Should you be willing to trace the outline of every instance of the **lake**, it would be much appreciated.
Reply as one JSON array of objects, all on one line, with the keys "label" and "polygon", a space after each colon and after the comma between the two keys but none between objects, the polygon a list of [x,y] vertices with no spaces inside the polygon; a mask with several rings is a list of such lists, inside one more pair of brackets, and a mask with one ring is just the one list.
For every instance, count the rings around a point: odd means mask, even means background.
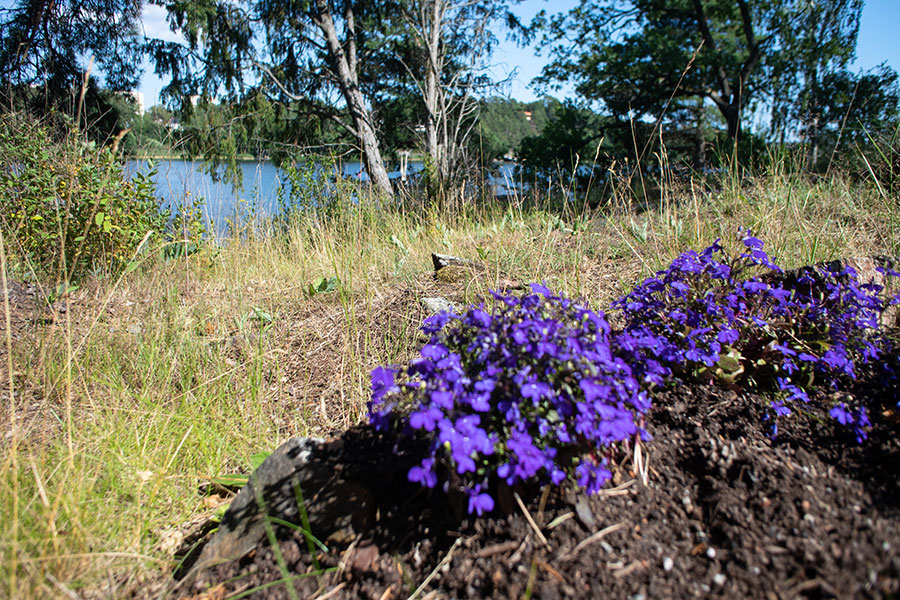
[{"label": "lake", "polygon": [[[226,235],[228,230],[228,220],[236,214],[236,209],[254,207],[260,217],[275,216],[278,211],[278,190],[283,189],[286,198],[290,188],[290,184],[284,172],[269,161],[243,161],[239,163],[243,177],[243,189],[236,189],[226,181],[215,181],[203,168],[203,163],[184,160],[153,160],[158,172],[151,178],[156,185],[157,195],[167,207],[177,210],[199,198],[204,200],[204,218],[209,232],[219,237]],[[497,195],[509,194],[516,163],[502,163],[498,172],[489,179]],[[359,161],[341,163],[340,168],[343,177],[351,180],[366,181],[367,177]],[[147,160],[131,160],[126,168],[127,173],[148,172]],[[421,171],[425,167],[421,161],[409,161],[408,174],[412,175]],[[330,178],[337,174],[337,166],[334,170],[317,167],[317,176]],[[399,179],[401,174],[399,170],[388,173],[391,179]]]}]

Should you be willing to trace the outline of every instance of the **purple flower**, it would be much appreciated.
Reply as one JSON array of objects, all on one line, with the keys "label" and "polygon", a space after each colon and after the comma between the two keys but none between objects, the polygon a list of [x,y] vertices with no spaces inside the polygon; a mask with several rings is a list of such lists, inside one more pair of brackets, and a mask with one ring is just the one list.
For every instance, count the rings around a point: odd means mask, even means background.
[{"label": "purple flower", "polygon": [[419,466],[415,466],[410,469],[407,477],[410,482],[419,483],[425,487],[432,488],[437,484],[437,476],[434,470],[435,458],[424,458]]},{"label": "purple flower", "polygon": [[748,230],[748,235],[742,239],[745,246],[749,249],[763,249],[764,243],[756,237],[752,237]]},{"label": "purple flower", "polygon": [[844,403],[838,403],[832,407],[829,412],[830,416],[838,421],[842,425],[852,424],[853,420],[852,415],[848,412]]},{"label": "purple flower", "polygon": [[540,294],[546,297],[551,297],[552,295],[551,291],[544,285],[536,283],[533,283],[529,285],[532,292],[537,293],[535,294]]},{"label": "purple flower", "polygon": [[481,491],[477,488],[469,493],[468,510],[468,514],[476,513],[479,517],[485,512],[491,512],[494,508],[494,502],[492,498],[489,494],[480,492]]},{"label": "purple flower", "polygon": [[372,401],[373,405],[379,405],[386,394],[398,391],[399,389],[394,383],[394,377],[397,371],[395,369],[383,367],[376,367],[371,373],[371,379]]},{"label": "purple flower", "polygon": [[439,408],[432,406],[427,407],[423,407],[423,410],[415,411],[410,414],[410,425],[415,429],[423,429],[429,432],[434,430],[438,421],[443,417],[443,413]]},{"label": "purple flower", "polygon": [[740,335],[736,329],[729,328],[721,330],[717,333],[716,338],[721,344],[730,345],[735,343],[739,339]]},{"label": "purple flower", "polygon": [[437,361],[447,356],[448,352],[447,348],[440,344],[429,344],[424,346],[420,351],[420,355],[431,360]]},{"label": "purple flower", "polygon": [[431,335],[441,330],[449,321],[456,316],[451,313],[443,311],[425,319],[421,330],[428,335]]},{"label": "purple flower", "polygon": [[530,382],[521,386],[520,391],[523,398],[527,398],[537,402],[542,398],[548,396],[552,393],[552,389],[548,384],[540,382]]}]

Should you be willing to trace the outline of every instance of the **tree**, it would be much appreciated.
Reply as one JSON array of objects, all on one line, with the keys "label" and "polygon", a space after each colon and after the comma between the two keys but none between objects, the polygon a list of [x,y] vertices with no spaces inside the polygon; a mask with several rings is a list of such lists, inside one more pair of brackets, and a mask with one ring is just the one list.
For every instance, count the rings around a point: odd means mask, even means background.
[{"label": "tree", "polygon": [[134,89],[139,79],[143,40],[139,31],[142,0],[18,0],[10,8],[0,8],[0,93],[4,106],[46,114],[50,108],[69,114],[81,103],[83,122],[91,124],[94,137],[99,140],[117,134],[122,124],[111,101],[114,96],[102,92],[94,77],[85,82],[84,74],[92,60],[108,89],[125,91]]},{"label": "tree", "polygon": [[769,58],[771,74],[772,133],[783,143],[787,132],[793,127],[806,140],[808,149],[808,165],[813,168],[818,161],[822,112],[829,101],[823,83],[837,73],[844,72],[854,58],[863,2],[859,0],[800,0],[788,9],[795,17],[783,20],[783,26],[777,32],[778,44]]},{"label": "tree", "polygon": [[900,76],[892,69],[883,64],[876,68],[860,74],[854,74],[847,70],[834,71],[826,74],[819,83],[822,101],[818,107],[816,145],[832,151],[813,155],[816,161],[810,164],[812,169],[827,170],[838,148],[869,147],[873,141],[890,136],[896,129],[900,115]]},{"label": "tree", "polygon": [[[832,88],[859,85],[857,92],[876,93],[871,77],[887,83],[886,73],[850,77],[847,67],[854,57],[863,0],[773,0],[765,3],[746,0],[583,0],[573,11],[548,18],[542,14],[532,26],[532,34],[542,31],[542,46],[550,49],[552,59],[537,82],[545,87],[571,81],[585,100],[599,103],[616,118],[640,120],[649,117],[673,123],[679,131],[696,130],[696,156],[702,161],[707,104],[715,107],[724,121],[727,135],[733,143],[740,138],[743,116],[766,102],[770,120],[769,135],[784,143],[798,136],[808,143],[810,166],[817,164],[825,114],[835,117]],[[881,98],[856,96],[865,105],[883,105],[890,100],[883,93]]]},{"label": "tree", "polygon": [[400,2],[377,0],[200,0],[196,2],[181,1],[169,4],[171,24],[186,33],[187,46],[158,41],[152,44],[158,71],[173,76],[173,83],[165,92],[171,98],[196,94],[212,97],[221,96],[233,103],[252,93],[262,93],[274,103],[305,107],[309,115],[339,124],[356,139],[366,170],[381,193],[389,196],[393,191],[383,162],[384,140],[400,141],[405,138],[394,130],[381,132],[383,115],[394,126],[419,111],[421,126],[436,190],[442,188],[464,159],[465,140],[474,125],[475,91],[489,83],[483,70],[494,40],[490,27],[508,2],[480,0],[405,0]]},{"label": "tree", "polygon": [[540,133],[549,118],[549,114],[559,105],[559,101],[550,97],[529,103],[498,97],[492,97],[481,101],[478,113],[477,137],[472,144],[482,157],[482,161],[486,163],[510,153],[515,153],[524,138]]},{"label": "tree", "polygon": [[781,2],[751,3],[747,0],[639,0],[604,2],[584,0],[574,10],[548,19],[543,14],[533,26],[543,31],[542,45],[551,49],[552,58],[537,82],[545,86],[561,82],[572,82],[581,96],[590,101],[598,101],[617,118],[663,115],[671,101],[701,97],[713,103],[726,121],[728,136],[733,139],[739,136],[742,113],[761,87],[756,82],[760,63],[773,43],[772,21]]},{"label": "tree", "polygon": [[490,28],[506,8],[506,2],[462,0],[409,0],[403,6],[404,22],[421,57],[417,64],[405,65],[423,101],[425,149],[429,159],[429,186],[437,196],[443,195],[447,184],[458,177],[466,159],[467,141],[476,123],[475,116],[478,106],[476,93],[494,84],[485,74],[487,66],[486,61],[496,40]]},{"label": "tree", "polygon": [[[361,83],[360,72],[368,51],[368,27],[379,21],[379,11],[390,10],[390,5],[365,4],[361,23],[358,19],[357,4],[350,0],[292,0],[257,0],[241,3],[224,0],[175,1],[167,5],[171,26],[184,32],[187,46],[155,40],[150,46],[159,73],[171,75],[173,81],[162,91],[168,99],[185,99],[198,94],[208,98],[223,97],[225,101],[235,102],[249,95],[261,93],[280,103],[292,102],[307,108],[310,115],[335,121],[355,138],[367,173],[380,193],[389,197],[393,193],[376,134],[377,126]],[[335,95],[339,95],[345,110],[340,111]],[[182,100],[182,108],[190,112],[186,102]]]},{"label": "tree", "polygon": [[533,179],[538,175],[565,173],[576,178],[586,170],[592,171],[597,165],[593,164],[593,159],[598,153],[598,145],[603,137],[604,119],[589,110],[581,108],[570,102],[556,105],[538,135],[523,137],[518,151],[527,179]]}]

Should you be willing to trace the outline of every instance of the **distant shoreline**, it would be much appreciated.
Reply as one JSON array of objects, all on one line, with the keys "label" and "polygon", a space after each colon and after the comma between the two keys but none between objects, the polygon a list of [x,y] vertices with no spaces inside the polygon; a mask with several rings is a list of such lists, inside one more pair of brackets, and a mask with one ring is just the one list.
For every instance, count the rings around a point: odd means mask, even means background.
[{"label": "distant shoreline", "polygon": [[[161,153],[159,154],[137,154],[124,157],[128,160],[182,160],[190,162],[204,162],[203,158],[191,158],[175,153],[169,154]],[[239,162],[267,162],[271,160],[269,157],[258,158],[251,155],[243,155],[235,158]],[[409,162],[424,162],[424,154],[414,153],[409,156]],[[350,160],[341,162],[360,162],[359,158],[356,157]]]}]

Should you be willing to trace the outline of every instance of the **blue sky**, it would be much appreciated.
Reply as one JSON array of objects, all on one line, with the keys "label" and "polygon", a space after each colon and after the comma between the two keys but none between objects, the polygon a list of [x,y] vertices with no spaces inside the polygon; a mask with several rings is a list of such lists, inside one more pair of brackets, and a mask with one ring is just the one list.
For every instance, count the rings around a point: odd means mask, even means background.
[{"label": "blue sky", "polygon": [[[869,69],[885,62],[895,70],[900,71],[900,41],[898,37],[898,24],[900,20],[900,0],[867,0],[863,10],[857,49],[857,58],[854,69]],[[535,56],[534,48],[519,48],[513,42],[503,41],[493,56],[494,72],[497,77],[504,77],[515,71],[515,75],[506,92],[510,97],[525,101],[537,99],[529,85],[531,79],[539,74],[546,61],[546,57]],[[525,0],[514,10],[526,22],[542,8],[552,13],[566,10],[577,4],[577,0]],[[177,36],[170,31],[165,21],[165,9],[151,4],[145,11],[144,22],[146,36],[175,40]],[[153,73],[149,67],[142,80],[141,89],[144,93],[146,107],[158,103],[158,92],[164,84]],[[505,34],[498,32],[498,37],[504,40]],[[567,95],[564,89],[558,96]]]}]

